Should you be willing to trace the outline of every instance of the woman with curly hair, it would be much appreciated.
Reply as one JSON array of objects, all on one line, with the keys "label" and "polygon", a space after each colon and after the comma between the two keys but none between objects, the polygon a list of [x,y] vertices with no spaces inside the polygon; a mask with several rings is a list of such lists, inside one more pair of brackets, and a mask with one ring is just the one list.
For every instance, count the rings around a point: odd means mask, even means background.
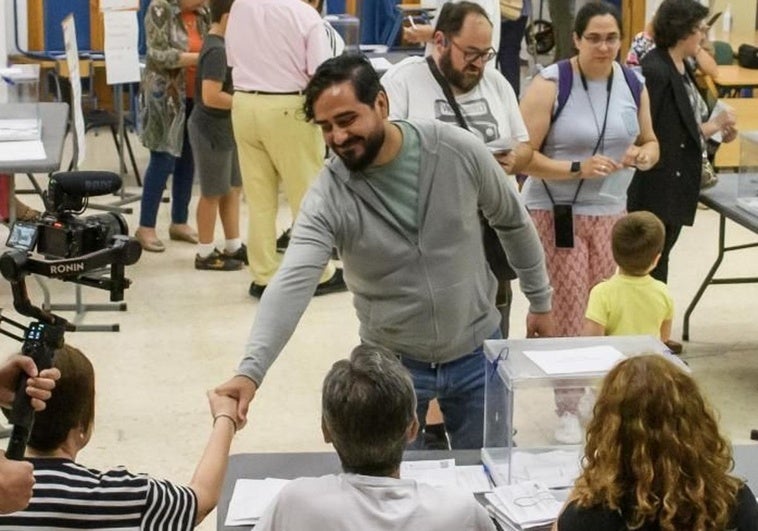
[{"label": "woman with curly hair", "polygon": [[596,402],[593,419],[588,423],[582,473],[576,482],[568,503],[558,520],[557,529],[561,531],[583,530],[710,531],[723,530],[758,531],[758,506],[754,495],[743,481],[729,474],[733,467],[731,446],[720,434],[714,413],[707,404],[693,379],[670,361],[659,355],[645,355],[624,360],[607,375]]}]

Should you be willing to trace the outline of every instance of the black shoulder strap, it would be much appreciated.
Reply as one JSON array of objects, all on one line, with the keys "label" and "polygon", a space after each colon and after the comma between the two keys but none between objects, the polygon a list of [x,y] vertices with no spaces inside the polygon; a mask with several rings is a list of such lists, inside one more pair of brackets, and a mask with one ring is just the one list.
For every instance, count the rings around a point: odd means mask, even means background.
[{"label": "black shoulder strap", "polygon": [[456,120],[459,126],[464,129],[469,130],[469,128],[462,114],[453,94],[448,82],[447,81],[439,70],[434,60],[431,56],[427,56],[426,60],[433,76],[440,86],[444,94],[456,117]]}]

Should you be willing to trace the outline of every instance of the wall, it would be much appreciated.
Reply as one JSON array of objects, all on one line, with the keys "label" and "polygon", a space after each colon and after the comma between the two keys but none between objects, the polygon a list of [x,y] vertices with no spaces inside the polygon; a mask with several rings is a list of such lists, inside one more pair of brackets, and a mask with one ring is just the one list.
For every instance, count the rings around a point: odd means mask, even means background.
[{"label": "wall", "polygon": [[[715,0],[712,12],[724,11],[729,4],[731,6],[733,25],[733,31],[736,33],[749,34],[755,31],[756,11],[758,5],[758,1],[752,0]],[[716,23],[720,24],[721,20]]]}]

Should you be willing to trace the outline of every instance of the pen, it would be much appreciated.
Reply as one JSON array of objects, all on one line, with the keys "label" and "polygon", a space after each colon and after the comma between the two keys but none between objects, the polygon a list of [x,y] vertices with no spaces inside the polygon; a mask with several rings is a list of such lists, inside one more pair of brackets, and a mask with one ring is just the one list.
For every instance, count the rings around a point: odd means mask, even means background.
[{"label": "pen", "polygon": [[417,29],[417,27],[411,15],[408,15],[407,18],[410,24],[410,27],[415,30]]},{"label": "pen", "polygon": [[15,84],[14,80],[12,78],[4,76],[1,76],[3,81],[7,84],[11,86],[14,86]]}]

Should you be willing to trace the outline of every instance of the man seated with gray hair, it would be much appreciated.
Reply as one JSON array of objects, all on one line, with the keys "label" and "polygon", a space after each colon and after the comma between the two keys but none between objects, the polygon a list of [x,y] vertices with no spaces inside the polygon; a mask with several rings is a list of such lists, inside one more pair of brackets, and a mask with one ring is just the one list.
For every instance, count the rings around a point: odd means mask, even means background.
[{"label": "man seated with gray hair", "polygon": [[325,441],[332,444],[340,457],[344,473],[316,478],[301,478],[287,485],[265,513],[256,527],[256,531],[317,529],[342,530],[370,529],[374,531],[409,529],[478,531],[495,529],[485,510],[470,493],[460,490],[434,487],[411,480],[399,479],[399,468],[406,445],[415,439],[419,425],[416,413],[416,399],[411,376],[395,355],[382,347],[362,345],[354,349],[349,359],[340,360],[334,364],[324,380],[322,392],[322,429]]}]

